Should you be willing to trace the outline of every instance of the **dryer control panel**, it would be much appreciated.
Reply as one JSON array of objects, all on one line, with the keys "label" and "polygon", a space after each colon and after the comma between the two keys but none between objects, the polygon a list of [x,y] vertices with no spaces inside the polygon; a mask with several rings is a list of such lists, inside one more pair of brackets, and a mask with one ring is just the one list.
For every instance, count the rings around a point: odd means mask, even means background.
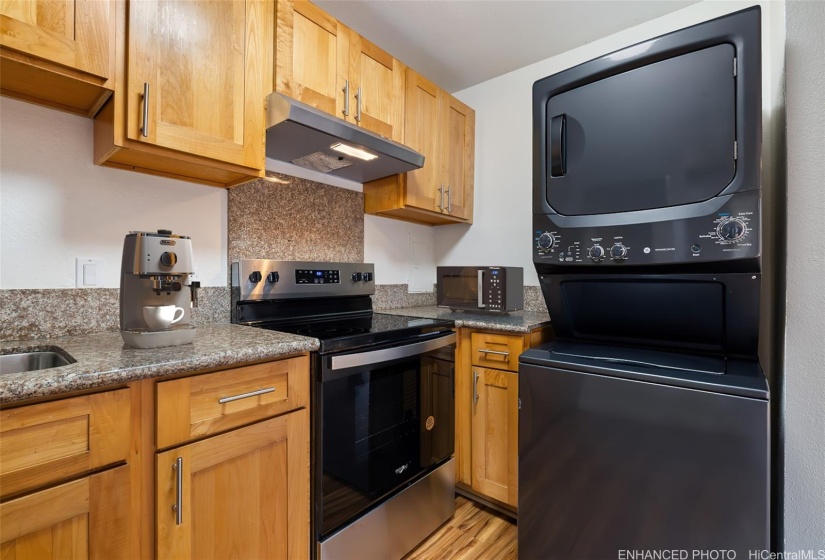
[{"label": "dryer control panel", "polygon": [[610,216],[573,217],[549,215],[533,215],[533,263],[563,266],[618,267],[632,265],[666,265],[702,262],[715,262],[760,257],[760,191],[750,191],[727,197],[712,215],[701,215],[668,220],[620,224],[610,223]]}]

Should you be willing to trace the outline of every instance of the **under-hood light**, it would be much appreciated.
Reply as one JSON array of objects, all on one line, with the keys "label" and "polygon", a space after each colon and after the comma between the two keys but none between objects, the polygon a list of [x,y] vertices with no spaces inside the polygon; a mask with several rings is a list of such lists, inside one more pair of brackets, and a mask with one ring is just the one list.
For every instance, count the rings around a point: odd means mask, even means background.
[{"label": "under-hood light", "polygon": [[342,143],[338,143],[330,146],[330,149],[367,161],[371,161],[378,158],[378,156],[361,149]]}]

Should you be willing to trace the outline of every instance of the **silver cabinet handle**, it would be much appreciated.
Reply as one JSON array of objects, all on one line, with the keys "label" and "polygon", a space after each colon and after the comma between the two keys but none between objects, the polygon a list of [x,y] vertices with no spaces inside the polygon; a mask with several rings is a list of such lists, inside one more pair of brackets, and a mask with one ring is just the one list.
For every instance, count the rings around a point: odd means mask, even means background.
[{"label": "silver cabinet handle", "polygon": [[439,193],[439,200],[438,209],[443,211],[444,207],[443,203],[444,195],[444,189],[442,184],[438,189],[437,189]]},{"label": "silver cabinet handle", "polygon": [[345,95],[344,102],[344,108],[342,112],[345,117],[349,115],[350,109],[350,98],[349,100],[350,93],[350,89],[349,80],[345,80],[345,85],[343,89],[344,97]]},{"label": "silver cabinet handle", "polygon": [[183,461],[182,457],[178,457],[173,465],[173,469],[175,470],[176,480],[176,501],[172,508],[175,513],[176,525],[182,525],[182,511],[183,489]]},{"label": "silver cabinet handle", "polygon": [[356,110],[355,121],[360,123],[361,119],[362,93],[362,88],[363,87],[359,86],[355,95],[356,101],[357,99]]},{"label": "silver cabinet handle", "polygon": [[480,308],[484,308],[486,307],[484,303],[483,294],[483,279],[484,271],[480,268],[477,272],[477,306]]},{"label": "silver cabinet handle", "polygon": [[499,351],[484,349],[479,349],[478,351],[486,354],[490,354],[499,355],[507,357],[511,354],[510,353],[506,351]]},{"label": "silver cabinet handle", "polygon": [[477,387],[479,376],[478,372],[474,370],[473,373],[473,404],[477,403],[479,396],[478,392]]},{"label": "silver cabinet handle", "polygon": [[264,394],[273,392],[276,390],[274,387],[270,387],[246,393],[228,397],[224,397],[218,400],[219,404],[223,404],[247,398]]},{"label": "silver cabinet handle", "polygon": [[144,83],[144,88],[142,97],[143,101],[143,107],[142,122],[141,133],[143,137],[148,137],[149,133],[149,96],[150,86],[148,82]]},{"label": "silver cabinet handle", "polygon": [[449,213],[451,213],[451,208],[452,204],[451,197],[451,187],[447,187],[447,202],[448,200],[447,211]]}]

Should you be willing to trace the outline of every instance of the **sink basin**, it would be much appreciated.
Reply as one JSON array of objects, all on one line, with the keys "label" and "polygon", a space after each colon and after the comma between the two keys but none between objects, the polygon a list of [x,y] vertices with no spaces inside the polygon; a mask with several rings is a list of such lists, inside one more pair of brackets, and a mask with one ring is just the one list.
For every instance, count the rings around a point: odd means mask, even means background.
[{"label": "sink basin", "polygon": [[68,365],[76,361],[64,352],[60,353],[52,350],[46,351],[35,351],[0,355],[0,374],[7,374],[40,370]]}]

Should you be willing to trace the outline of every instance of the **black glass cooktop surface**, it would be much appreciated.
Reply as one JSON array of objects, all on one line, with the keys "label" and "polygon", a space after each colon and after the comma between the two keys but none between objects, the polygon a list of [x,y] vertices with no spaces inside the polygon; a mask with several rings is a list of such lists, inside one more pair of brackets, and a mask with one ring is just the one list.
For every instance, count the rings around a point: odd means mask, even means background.
[{"label": "black glass cooktop surface", "polygon": [[453,325],[452,321],[375,313],[339,318],[328,318],[294,319],[288,322],[274,321],[256,325],[268,329],[320,339],[322,353],[354,349],[361,347],[388,343],[417,337],[428,333],[449,330]]}]

